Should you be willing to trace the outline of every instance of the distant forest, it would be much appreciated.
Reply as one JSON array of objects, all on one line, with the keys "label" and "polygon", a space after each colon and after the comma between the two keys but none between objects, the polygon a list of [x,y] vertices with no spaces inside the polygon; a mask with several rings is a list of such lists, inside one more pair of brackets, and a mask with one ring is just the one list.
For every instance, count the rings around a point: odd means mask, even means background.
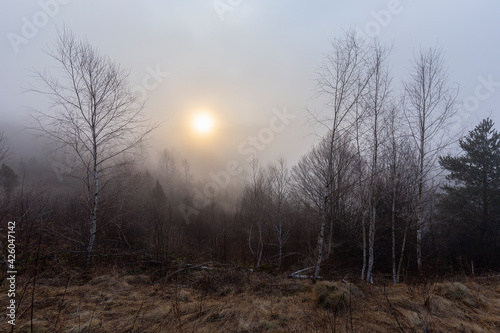
[{"label": "distant forest", "polygon": [[32,93],[44,95],[52,104],[51,110],[38,110],[33,116],[34,124],[29,131],[50,143],[48,150],[59,158],[50,164],[34,159],[18,160],[7,137],[0,134],[0,247],[3,264],[8,264],[7,221],[15,221],[17,271],[82,268],[112,265],[132,266],[157,272],[159,278],[174,267],[212,262],[238,265],[272,274],[295,274],[315,279],[350,276],[374,283],[379,277],[397,283],[408,278],[463,274],[478,275],[500,270],[500,135],[491,119],[483,119],[469,131],[457,136],[455,125],[464,106],[457,100],[458,86],[449,82],[443,51],[438,48],[421,48],[409,62],[410,73],[397,91],[390,70],[391,47],[376,41],[365,41],[349,31],[331,42],[330,50],[319,67],[315,96],[324,103],[321,110],[307,110],[317,132],[327,133],[293,166],[282,157],[270,164],[262,164],[256,156],[247,166],[250,171],[234,207],[224,207],[215,187],[223,188],[231,180],[231,169],[214,171],[211,185],[194,180],[187,160],[178,152],[166,149],[157,157],[158,168],[147,170],[140,167],[148,138],[155,128],[144,112],[144,101],[128,87],[128,71],[65,29],[60,34],[51,55],[59,67],[57,73],[42,69],[34,74]]}]

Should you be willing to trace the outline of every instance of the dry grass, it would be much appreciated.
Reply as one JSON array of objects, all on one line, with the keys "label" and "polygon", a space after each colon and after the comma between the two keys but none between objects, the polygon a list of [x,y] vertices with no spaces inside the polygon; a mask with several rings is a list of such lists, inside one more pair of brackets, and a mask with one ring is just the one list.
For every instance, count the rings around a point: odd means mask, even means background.
[{"label": "dry grass", "polygon": [[[67,278],[41,279],[36,289],[33,326],[34,332],[386,332],[500,332],[500,278],[494,278],[420,285],[374,286],[341,282],[320,282],[313,286],[310,282],[271,276],[264,273],[250,273],[244,269],[214,268],[207,270],[181,272],[171,278],[156,283],[145,275],[123,276],[114,271],[85,280],[74,277],[68,282]],[[15,332],[29,332],[31,327],[28,297],[22,300]],[[4,284],[0,293],[0,308],[6,309],[7,297]],[[2,310],[1,332],[10,330]],[[31,288],[20,280],[20,289],[25,288],[29,294]]]}]

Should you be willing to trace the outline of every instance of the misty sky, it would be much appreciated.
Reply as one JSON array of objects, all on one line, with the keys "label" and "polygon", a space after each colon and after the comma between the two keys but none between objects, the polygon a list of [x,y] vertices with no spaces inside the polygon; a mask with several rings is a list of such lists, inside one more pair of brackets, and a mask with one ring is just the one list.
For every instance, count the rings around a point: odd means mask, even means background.
[{"label": "misty sky", "polygon": [[[266,161],[285,155],[291,164],[308,151],[317,138],[308,121],[306,107],[315,110],[322,106],[313,98],[316,73],[325,53],[329,51],[329,41],[351,28],[357,29],[370,38],[375,35],[383,42],[393,43],[394,50],[391,56],[394,90],[397,95],[402,80],[406,78],[413,52],[422,47],[441,45],[445,53],[451,81],[461,84],[459,99],[470,103],[460,111],[462,121],[472,127],[489,114],[500,128],[500,2],[496,0],[478,1],[345,1],[199,0],[115,1],[52,0],[30,1],[1,0],[0,27],[1,34],[0,49],[0,129],[11,135],[14,145],[28,147],[32,139],[27,132],[15,132],[29,121],[29,107],[41,108],[48,107],[44,98],[22,92],[31,82],[29,68],[43,69],[55,65],[44,52],[55,40],[57,27],[65,26],[131,71],[131,86],[147,93],[147,112],[157,121],[162,123],[154,135],[153,146],[158,149],[174,147],[188,157],[194,170],[219,170],[231,159],[245,160],[250,146],[248,138],[271,126],[278,130],[260,146],[257,157]],[[216,129],[212,136],[201,138],[193,134],[189,127],[190,116],[200,109],[209,110],[216,119]],[[276,113],[284,114],[290,114],[283,120]]]}]

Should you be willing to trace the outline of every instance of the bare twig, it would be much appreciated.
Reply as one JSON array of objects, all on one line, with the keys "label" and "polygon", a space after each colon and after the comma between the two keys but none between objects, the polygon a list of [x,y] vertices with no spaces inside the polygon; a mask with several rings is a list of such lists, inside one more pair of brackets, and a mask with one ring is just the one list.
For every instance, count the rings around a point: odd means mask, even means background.
[{"label": "bare twig", "polygon": [[58,331],[57,330],[57,325],[59,321],[60,315],[62,311],[63,305],[64,307],[64,302],[67,291],[68,288],[70,283],[71,277],[71,275],[69,275],[68,278],[62,298],[60,303],[59,306],[58,312],[54,326],[54,332]]},{"label": "bare twig", "polygon": [[[91,327],[92,323],[97,307],[99,303],[96,302],[96,304],[92,312],[92,313],[89,324],[88,331],[90,333],[91,331]],[[100,297],[102,297],[103,293],[101,291]]]},{"label": "bare twig", "polygon": [[386,286],[384,286],[384,295],[388,303],[392,313],[401,331],[402,332],[404,333],[405,332],[399,321],[394,309],[391,303],[390,303],[386,289]]},{"label": "bare twig", "polygon": [[220,265],[224,266],[225,265],[220,263],[214,262],[207,262],[197,265],[190,266],[180,269],[179,269],[169,274],[163,278],[157,281],[158,282],[165,280],[174,275],[180,272],[190,270],[188,269],[200,268],[207,265],[212,265],[217,264],[215,265]]},{"label": "bare twig", "polygon": [[33,332],[33,324],[34,308],[34,304],[35,292],[37,273],[38,267],[39,253],[42,236],[41,234],[39,237],[39,241],[38,243],[36,256],[34,273],[31,300],[31,312],[30,314],[31,332]]},{"label": "bare twig", "polygon": [[142,301],[139,309],[134,319],[132,327],[130,332],[133,333],[134,331],[135,324],[141,310],[145,301],[143,298],[143,301]]}]

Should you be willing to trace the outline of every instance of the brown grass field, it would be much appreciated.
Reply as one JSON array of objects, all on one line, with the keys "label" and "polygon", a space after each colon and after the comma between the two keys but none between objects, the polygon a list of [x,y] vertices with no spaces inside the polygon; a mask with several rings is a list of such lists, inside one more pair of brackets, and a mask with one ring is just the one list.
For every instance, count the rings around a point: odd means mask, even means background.
[{"label": "brown grass field", "polygon": [[[448,282],[432,282],[393,285],[382,280],[373,285],[346,281],[322,281],[313,286],[309,280],[300,280],[263,273],[251,273],[247,269],[230,267],[210,267],[202,270],[191,269],[178,272],[167,278],[153,280],[147,275],[126,275],[112,269],[91,275],[62,273],[58,276],[37,278],[33,294],[33,279],[19,278],[16,298],[18,310],[14,332],[245,332],[500,332],[500,276],[463,278]],[[1,315],[0,332],[10,332],[12,328],[7,322],[6,313],[7,299],[6,280],[1,285],[0,297]]]}]

